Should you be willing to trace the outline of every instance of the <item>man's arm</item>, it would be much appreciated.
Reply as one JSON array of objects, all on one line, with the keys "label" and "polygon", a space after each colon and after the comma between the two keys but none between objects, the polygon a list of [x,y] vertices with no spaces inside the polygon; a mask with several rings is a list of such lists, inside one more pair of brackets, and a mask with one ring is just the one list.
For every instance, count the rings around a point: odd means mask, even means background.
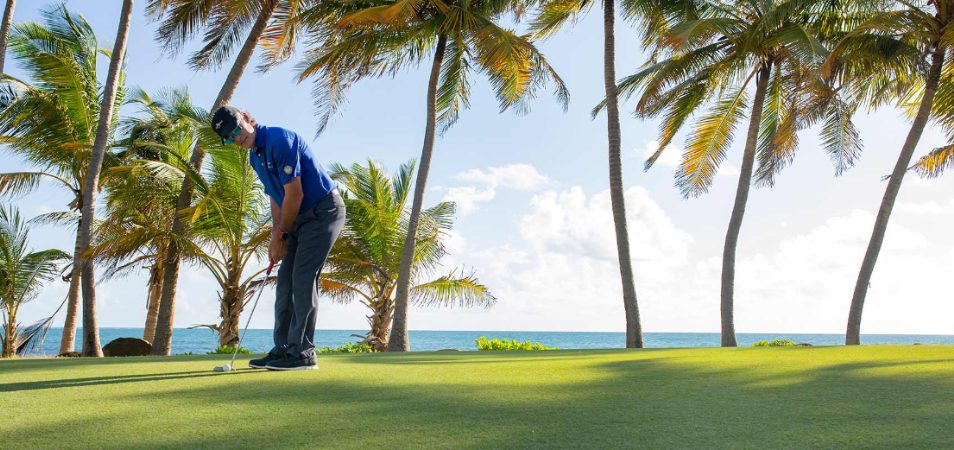
[{"label": "man's arm", "polygon": [[285,193],[283,202],[280,213],[280,217],[281,231],[287,232],[291,230],[298,215],[303,198],[303,191],[300,177],[295,177],[288,183],[284,185],[284,189]]},{"label": "man's arm", "polygon": [[274,199],[270,198],[271,213],[272,221],[272,238],[276,240],[279,236],[282,223],[281,220],[282,215],[281,212],[281,208]]}]

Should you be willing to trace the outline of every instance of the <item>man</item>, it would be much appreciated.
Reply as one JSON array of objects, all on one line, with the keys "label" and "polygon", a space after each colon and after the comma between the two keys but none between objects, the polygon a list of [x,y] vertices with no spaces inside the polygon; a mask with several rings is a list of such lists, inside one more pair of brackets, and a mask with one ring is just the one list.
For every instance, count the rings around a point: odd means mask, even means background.
[{"label": "man", "polygon": [[279,267],[275,306],[274,346],[264,358],[249,361],[249,367],[275,370],[301,370],[318,368],[314,347],[314,338],[318,300],[316,282],[325,261],[342,228],[346,213],[344,204],[334,182],[321,167],[310,148],[298,134],[282,128],[258,125],[248,113],[227,105],[214,112],[211,126],[226,144],[234,144],[249,151],[249,162],[260,179],[271,202],[273,229],[268,253],[271,264],[283,261]]}]

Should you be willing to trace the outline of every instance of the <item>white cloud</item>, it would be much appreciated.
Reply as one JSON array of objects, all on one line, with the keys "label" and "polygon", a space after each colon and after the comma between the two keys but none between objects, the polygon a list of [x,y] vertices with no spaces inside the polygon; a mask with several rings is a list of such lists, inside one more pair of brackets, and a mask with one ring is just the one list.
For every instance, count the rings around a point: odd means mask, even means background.
[{"label": "white cloud", "polygon": [[[525,250],[506,245],[474,254],[481,279],[491,287],[500,300],[494,311],[494,328],[526,328],[526,323],[531,322],[539,329],[590,330],[622,329],[623,323],[621,299],[621,286],[609,192],[605,191],[587,197],[579,186],[560,191],[547,191],[534,196],[528,209],[519,222],[519,235],[530,248]],[[675,228],[665,213],[642,187],[632,187],[625,192],[631,250],[637,270],[637,283],[642,294],[646,289],[654,289],[680,278],[678,268],[687,265],[691,237]]]},{"label": "white cloud", "polygon": [[463,187],[456,187],[448,188],[443,200],[455,202],[458,214],[465,215],[476,211],[478,203],[487,202],[494,199],[496,195],[496,189],[492,188],[480,188],[472,186],[467,186]]},{"label": "white cloud", "polygon": [[[471,254],[483,282],[492,288],[501,302],[490,312],[469,315],[459,325],[468,329],[623,330],[624,320],[613,223],[607,190],[588,197],[579,187],[536,194],[518,224],[519,236],[528,247],[506,245]],[[832,217],[801,233],[783,230],[777,245],[752,251],[746,247],[746,234],[741,237],[736,276],[736,326],[738,332],[801,332],[842,333],[853,288],[875,216],[868,212],[858,210]],[[636,275],[636,284],[644,328],[653,331],[719,331],[721,254],[695,254],[692,237],[677,227],[643,187],[633,187],[626,191],[628,224]],[[892,221],[867,300],[863,329],[865,333],[903,333],[918,330],[927,333],[950,333],[954,330],[946,320],[954,310],[940,297],[936,280],[943,280],[954,248],[933,248],[930,238],[916,229]]]},{"label": "white cloud", "polygon": [[898,203],[895,209],[898,213],[903,213],[919,215],[933,215],[931,216],[941,215],[954,214],[954,199],[945,204],[933,201],[916,203]]},{"label": "white cloud", "polygon": [[465,215],[476,211],[479,203],[488,202],[496,198],[498,188],[504,188],[522,191],[530,191],[542,188],[550,184],[551,180],[538,172],[534,166],[527,164],[511,164],[500,167],[491,167],[485,170],[473,169],[458,174],[455,178],[461,181],[472,183],[474,185],[447,188],[443,201],[452,201],[456,203],[458,213]]},{"label": "white cloud", "polygon": [[717,172],[717,176],[734,177],[738,177],[740,174],[740,169],[734,165],[728,162],[724,161],[720,166]]},{"label": "white cloud", "polygon": [[540,174],[534,166],[527,164],[512,164],[500,167],[491,167],[486,170],[474,169],[461,173],[456,176],[457,180],[481,184],[492,188],[501,187],[524,191],[537,189],[550,183],[550,179],[544,175]]}]

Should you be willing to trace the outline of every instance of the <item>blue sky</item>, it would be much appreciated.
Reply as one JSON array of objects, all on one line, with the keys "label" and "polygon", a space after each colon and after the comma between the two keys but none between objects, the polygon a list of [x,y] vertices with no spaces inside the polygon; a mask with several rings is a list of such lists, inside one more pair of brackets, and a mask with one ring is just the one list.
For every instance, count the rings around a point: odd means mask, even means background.
[{"label": "blue sky", "polygon": [[[461,206],[446,266],[472,268],[500,299],[492,310],[412,310],[411,329],[550,330],[623,330],[623,316],[607,190],[605,117],[591,120],[588,112],[602,97],[602,22],[597,11],[539,46],[571,89],[571,107],[565,114],[552,96],[541,95],[528,115],[501,113],[484,79],[474,73],[471,108],[463,112],[459,122],[438,140],[425,203],[453,199]],[[736,325],[739,332],[843,332],[854,281],[884,188],[881,177],[889,172],[908,129],[908,121],[893,109],[861,114],[856,118],[866,148],[858,165],[838,179],[813,130],[804,132],[796,162],[781,174],[774,189],[753,189],[739,246]],[[632,104],[622,104],[624,178],[639,299],[646,331],[717,331],[719,326],[719,275],[723,239],[734,195],[741,139],[733,147],[726,165],[707,196],[684,201],[672,181],[683,136],[652,171],[643,173],[642,162],[658,133],[658,122],[632,118]],[[952,297],[944,282],[954,262],[954,236],[949,232],[954,216],[954,174],[930,182],[907,177],[866,305],[863,332],[954,334]],[[346,109],[312,145],[321,161],[353,162],[370,158],[392,169],[419,155],[423,136],[426,65],[394,77],[361,82],[350,91]],[[143,0],[136,3],[127,59],[127,84],[150,91],[187,86],[195,102],[208,108],[218,91],[226,71],[193,73],[184,62],[188,52],[171,59],[153,41],[156,24],[145,17]],[[253,113],[261,123],[290,128],[309,138],[316,134],[309,83],[296,84],[294,61],[266,74],[248,70],[232,103]],[[144,316],[146,273],[100,284],[101,326],[141,326]],[[175,326],[216,322],[215,287],[200,267],[183,270]],[[95,28],[102,47],[112,48],[120,2],[70,0],[68,7],[83,14]],[[359,305],[335,305],[322,299],[319,328],[363,328],[365,313]],[[632,72],[644,61],[635,31],[618,22],[617,70],[620,77]],[[26,216],[64,208],[66,194],[45,187],[33,195],[14,200]],[[25,321],[48,314],[65,294],[66,286],[54,283],[22,311]],[[32,234],[35,247],[72,248],[71,231],[39,226]],[[19,2],[13,21],[37,21],[44,2]],[[944,142],[942,131],[929,127],[916,153],[917,157]],[[260,306],[253,327],[271,327],[270,306]],[[2,152],[3,171],[25,167],[8,153]],[[22,74],[10,57],[6,66],[15,77]]]}]

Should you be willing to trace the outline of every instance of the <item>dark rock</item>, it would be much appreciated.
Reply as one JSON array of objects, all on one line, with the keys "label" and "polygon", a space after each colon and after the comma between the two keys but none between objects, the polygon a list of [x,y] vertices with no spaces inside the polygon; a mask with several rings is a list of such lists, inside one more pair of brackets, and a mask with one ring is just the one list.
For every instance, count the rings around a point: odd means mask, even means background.
[{"label": "dark rock", "polygon": [[72,351],[74,352],[65,352],[58,355],[58,357],[82,357],[82,354],[79,352]]},{"label": "dark rock", "polygon": [[812,347],[813,345],[809,343],[797,343],[796,346],[801,347]]},{"label": "dark rock", "polygon": [[151,354],[151,344],[147,341],[136,338],[117,338],[102,348],[104,356],[146,356]]}]

